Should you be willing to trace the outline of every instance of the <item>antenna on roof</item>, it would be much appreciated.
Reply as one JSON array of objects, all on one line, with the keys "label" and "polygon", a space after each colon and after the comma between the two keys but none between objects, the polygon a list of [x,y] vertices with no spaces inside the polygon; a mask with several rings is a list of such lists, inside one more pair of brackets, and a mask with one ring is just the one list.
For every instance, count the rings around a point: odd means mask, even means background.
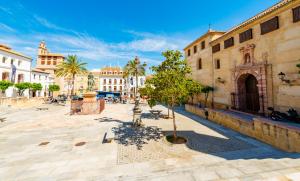
[{"label": "antenna on roof", "polygon": [[208,26],[210,27],[208,27],[208,31],[211,31],[211,24],[210,22]]}]

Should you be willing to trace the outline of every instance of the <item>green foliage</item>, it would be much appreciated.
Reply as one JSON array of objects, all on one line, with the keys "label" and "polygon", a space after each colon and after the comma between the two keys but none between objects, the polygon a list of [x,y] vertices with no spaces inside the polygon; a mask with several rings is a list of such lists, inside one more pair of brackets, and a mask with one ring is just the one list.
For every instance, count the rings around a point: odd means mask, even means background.
[{"label": "green foliage", "polygon": [[19,96],[23,96],[24,91],[27,89],[31,88],[31,83],[27,82],[21,82],[23,83],[18,83],[14,85],[18,90],[18,92]]},{"label": "green foliage", "polygon": [[147,67],[146,63],[141,64],[141,63],[134,60],[130,60],[123,69],[123,77],[126,78],[124,77],[135,76],[144,76],[146,71],[146,65]]},{"label": "green foliage", "polygon": [[177,138],[176,127],[175,116],[174,111],[174,107],[185,102],[189,96],[189,79],[186,78],[186,75],[190,73],[191,71],[190,67],[187,64],[186,60],[182,59],[182,55],[180,51],[169,50],[161,54],[166,58],[161,64],[157,66],[153,66],[151,69],[154,73],[150,81],[146,81],[146,85],[150,83],[150,86],[154,88],[154,93],[153,100],[165,103],[171,107],[173,116],[173,122],[174,130],[173,135],[175,139]]},{"label": "green foliage", "polygon": [[155,93],[155,89],[150,83],[149,85],[146,81],[146,84],[144,88],[140,88],[139,91],[141,96],[146,97],[148,104],[149,105],[151,109],[157,104],[157,94]]},{"label": "green foliage", "polygon": [[49,91],[52,92],[59,91],[60,89],[59,85],[54,85],[56,84],[52,85],[49,85]]},{"label": "green foliage", "polygon": [[40,83],[32,83],[31,85],[31,89],[34,91],[41,91],[43,87],[42,86]]},{"label": "green foliage", "polygon": [[205,104],[204,104],[206,108],[207,102],[207,100],[210,92],[214,91],[214,88],[210,86],[204,86],[201,90],[201,92],[205,94]]},{"label": "green foliage", "polygon": [[[300,66],[300,64],[295,65],[300,69]],[[299,71],[298,73],[300,74],[300,70]]]},{"label": "green foliage", "polygon": [[59,77],[67,77],[72,79],[72,90],[71,94],[74,95],[74,86],[75,76],[78,74],[86,74],[87,72],[87,71],[86,67],[87,63],[84,63],[79,60],[78,59],[76,55],[69,55],[66,60],[58,65],[57,64],[57,69],[55,74]]},{"label": "green foliage", "polygon": [[5,92],[9,87],[13,85],[14,84],[8,81],[0,81],[0,91],[1,89],[2,93],[6,93]]},{"label": "green foliage", "polygon": [[192,101],[193,104],[193,102],[194,96],[199,94],[203,92],[202,91],[203,86],[199,83],[196,81],[192,79],[188,79],[187,82],[187,87],[189,95]]}]

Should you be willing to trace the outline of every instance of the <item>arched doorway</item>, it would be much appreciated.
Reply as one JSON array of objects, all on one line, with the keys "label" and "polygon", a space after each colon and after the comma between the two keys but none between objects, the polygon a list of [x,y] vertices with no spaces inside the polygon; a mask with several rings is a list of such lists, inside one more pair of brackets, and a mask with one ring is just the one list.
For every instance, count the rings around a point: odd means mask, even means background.
[{"label": "arched doorway", "polygon": [[239,106],[242,111],[244,111],[254,113],[258,113],[260,109],[259,94],[258,86],[258,82],[255,76],[251,74],[244,74],[238,79],[239,101]]}]

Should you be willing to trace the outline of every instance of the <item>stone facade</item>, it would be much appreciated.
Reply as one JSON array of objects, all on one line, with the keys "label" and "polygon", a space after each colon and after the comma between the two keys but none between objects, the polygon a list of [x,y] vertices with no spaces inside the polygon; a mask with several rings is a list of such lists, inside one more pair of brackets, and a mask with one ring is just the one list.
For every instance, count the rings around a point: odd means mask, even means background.
[{"label": "stone facade", "polygon": [[192,105],[185,105],[185,109],[190,112],[202,117],[205,117],[205,111],[209,112],[208,113],[208,119],[219,124],[234,130],[243,134],[257,139],[276,147],[285,151],[292,152],[300,152],[300,128],[298,127],[288,126],[282,123],[271,121],[260,117],[254,118],[251,120],[247,120],[240,117],[234,116],[225,112],[211,109],[202,109]]},{"label": "stone facade", "polygon": [[62,62],[63,62],[65,58],[62,54],[52,53],[49,51],[44,41],[42,41],[39,46],[38,51],[38,55],[36,65],[36,69],[39,69],[46,72],[50,74],[50,76],[54,78],[54,83],[60,86],[60,91],[58,92],[53,93],[56,94],[66,94],[72,89],[68,87],[66,89],[65,84],[66,84],[64,78],[55,76],[55,71],[57,68],[56,66]]},{"label": "stone facade", "polygon": [[[283,111],[293,108],[300,112],[300,77],[296,64],[300,64],[300,21],[296,21],[293,11],[299,11],[300,5],[300,0],[284,0],[226,32],[222,32],[209,30],[207,33],[189,45],[184,49],[187,61],[192,68],[192,73],[191,77],[203,84],[212,86],[216,89],[209,98],[209,102],[213,103],[212,105],[218,108],[224,108],[229,107],[243,111],[267,114],[267,107],[273,107],[278,110]],[[282,71],[286,76],[282,81],[278,75]],[[198,95],[198,101],[202,101],[205,95]],[[202,43],[205,42],[204,49]]]}]

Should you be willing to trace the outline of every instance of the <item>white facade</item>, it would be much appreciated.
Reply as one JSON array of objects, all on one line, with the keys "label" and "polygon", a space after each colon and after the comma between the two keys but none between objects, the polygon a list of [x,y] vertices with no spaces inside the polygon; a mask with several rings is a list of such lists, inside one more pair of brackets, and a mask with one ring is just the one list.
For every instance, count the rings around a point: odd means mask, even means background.
[{"label": "white facade", "polygon": [[105,76],[101,75],[103,76],[99,77],[100,84],[99,85],[100,91],[109,92],[122,92],[124,91],[125,83],[125,79],[122,78],[124,77],[118,76]]},{"label": "white facade", "polygon": [[55,84],[54,83],[54,79],[49,73],[45,72],[35,69],[33,69],[31,73],[31,83],[40,83],[42,86],[43,87],[41,91],[39,91],[32,95],[34,97],[38,97],[49,96],[49,90],[48,92],[49,85]]},{"label": "white facade", "polygon": [[[136,85],[136,77],[134,76],[129,76],[126,80],[126,84],[125,89],[128,96],[132,98],[134,97],[134,93],[137,86]],[[146,86],[145,85],[146,77],[144,76],[138,76],[138,88],[142,88]]]},{"label": "white facade", "polygon": [[[31,67],[32,59],[29,57],[24,56],[16,52],[15,52],[8,47],[1,45],[0,46],[0,80],[5,80],[10,81],[14,83],[29,82],[31,82],[31,75],[30,70],[31,72]],[[14,87],[10,87],[6,90],[5,95],[7,97],[13,97],[17,96],[17,89]],[[29,90],[24,91],[24,96],[29,96]],[[13,78],[13,65],[14,65],[16,69],[15,75]]]}]

